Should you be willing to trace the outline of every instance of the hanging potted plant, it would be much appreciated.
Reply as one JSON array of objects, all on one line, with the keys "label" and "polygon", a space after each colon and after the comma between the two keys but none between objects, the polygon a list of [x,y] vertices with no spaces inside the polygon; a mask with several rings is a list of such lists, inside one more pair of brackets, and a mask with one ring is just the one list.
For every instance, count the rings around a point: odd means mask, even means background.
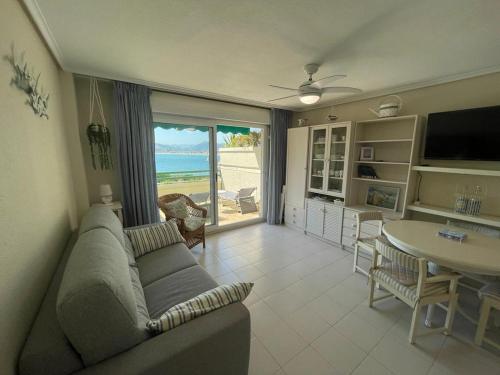
[{"label": "hanging potted plant", "polygon": [[[106,124],[101,100],[98,88],[98,84],[96,78],[91,78],[90,83],[90,105],[89,124],[87,128],[87,136],[90,146],[92,161],[92,165],[94,169],[108,170],[113,168],[111,153],[111,141],[110,132]],[[99,109],[99,113],[101,118],[102,124],[93,120],[94,105],[95,101]]]}]

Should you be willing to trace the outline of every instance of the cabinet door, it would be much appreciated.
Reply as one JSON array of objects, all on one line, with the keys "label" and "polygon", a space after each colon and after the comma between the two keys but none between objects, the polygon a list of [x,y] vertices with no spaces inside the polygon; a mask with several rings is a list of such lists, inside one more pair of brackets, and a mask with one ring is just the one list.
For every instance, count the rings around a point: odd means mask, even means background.
[{"label": "cabinet door", "polygon": [[316,202],[309,200],[307,203],[306,216],[307,214],[306,231],[308,232],[321,237],[323,236],[324,214],[324,204],[320,202]]},{"label": "cabinet door", "polygon": [[327,170],[326,166],[328,158],[327,155],[328,150],[327,149],[328,145],[327,141],[328,135],[328,129],[325,125],[324,127],[315,127],[311,128],[311,141],[310,154],[309,180],[309,191],[321,193],[325,191],[326,187],[326,172]]},{"label": "cabinet door", "polygon": [[328,139],[329,145],[328,149],[327,172],[327,192],[331,195],[339,197],[344,197],[347,177],[347,168],[349,152],[349,147],[350,125],[332,125],[329,129],[329,134]]},{"label": "cabinet door", "polygon": [[328,240],[338,243],[341,243],[342,235],[342,231],[343,219],[342,221],[343,213],[343,207],[327,204],[325,204],[324,215],[324,230],[323,237]]},{"label": "cabinet door", "polygon": [[306,192],[307,180],[308,146],[308,142],[309,128],[294,128],[288,130],[287,146],[286,193],[286,203],[299,207],[303,209]]}]

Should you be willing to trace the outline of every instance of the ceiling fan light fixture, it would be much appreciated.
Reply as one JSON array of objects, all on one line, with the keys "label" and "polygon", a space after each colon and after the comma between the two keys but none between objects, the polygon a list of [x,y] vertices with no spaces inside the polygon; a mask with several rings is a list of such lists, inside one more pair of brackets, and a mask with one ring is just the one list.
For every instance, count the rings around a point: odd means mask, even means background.
[{"label": "ceiling fan light fixture", "polygon": [[314,93],[308,92],[310,93],[304,93],[300,94],[299,98],[302,103],[309,105],[317,103],[320,99],[321,98],[321,94],[319,93]]}]

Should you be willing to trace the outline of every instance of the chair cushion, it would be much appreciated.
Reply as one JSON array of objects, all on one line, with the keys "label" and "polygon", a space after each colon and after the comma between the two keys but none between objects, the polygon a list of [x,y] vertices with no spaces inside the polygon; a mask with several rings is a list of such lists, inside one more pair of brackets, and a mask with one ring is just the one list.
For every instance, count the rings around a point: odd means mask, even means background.
[{"label": "chair cushion", "polygon": [[137,258],[137,262],[139,270],[140,279],[143,286],[144,287],[164,277],[181,270],[198,264],[196,260],[184,243],[178,243],[153,252]]},{"label": "chair cushion", "polygon": [[249,294],[254,284],[252,283],[242,283],[239,282],[227,285],[222,285],[201,294],[195,297],[174,306],[160,316],[160,318],[151,320],[147,323],[148,330],[153,334],[157,334],[168,331],[178,326],[197,318],[210,312],[236,302],[242,302]]},{"label": "chair cushion", "polygon": [[156,319],[172,307],[180,303],[188,300],[208,290],[215,288],[217,284],[207,272],[199,265],[194,266],[181,270],[158,280],[144,287],[144,291],[149,314],[152,319]]},{"label": "chair cushion", "polygon": [[141,226],[125,229],[124,232],[129,238],[132,244],[135,258],[140,257],[148,253],[179,242],[184,242],[184,239],[178,229],[175,219],[173,219],[163,223],[161,223]]},{"label": "chair cushion", "polygon": [[[398,297],[405,297],[411,304],[413,308],[416,304],[418,300],[416,290],[416,284],[410,285],[403,285],[389,273],[381,269],[376,269],[371,272],[373,279]],[[444,282],[442,283],[430,283],[424,285],[423,296],[427,296],[448,293],[449,289],[449,282]]]},{"label": "chair cushion", "polygon": [[206,220],[205,218],[202,218],[194,216],[189,216],[191,217],[187,217],[184,221],[187,231],[194,231],[198,229],[204,225]]},{"label": "chair cushion", "polygon": [[171,202],[165,203],[163,203],[163,207],[167,212],[168,215],[175,218],[184,219],[188,217],[189,215],[188,209],[185,198],[181,197],[181,198],[175,200]]}]

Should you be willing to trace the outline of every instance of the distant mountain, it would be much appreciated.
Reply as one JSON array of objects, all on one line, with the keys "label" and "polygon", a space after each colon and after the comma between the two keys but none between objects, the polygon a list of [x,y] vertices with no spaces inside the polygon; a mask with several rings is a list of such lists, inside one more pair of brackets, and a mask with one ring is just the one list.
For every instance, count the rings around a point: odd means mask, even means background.
[{"label": "distant mountain", "polygon": [[[185,144],[174,144],[172,145],[155,143],[155,152],[159,153],[164,152],[187,152],[208,153],[209,149],[209,142],[203,142],[198,144],[193,145]],[[218,147],[222,147],[224,145],[219,143]]]}]

